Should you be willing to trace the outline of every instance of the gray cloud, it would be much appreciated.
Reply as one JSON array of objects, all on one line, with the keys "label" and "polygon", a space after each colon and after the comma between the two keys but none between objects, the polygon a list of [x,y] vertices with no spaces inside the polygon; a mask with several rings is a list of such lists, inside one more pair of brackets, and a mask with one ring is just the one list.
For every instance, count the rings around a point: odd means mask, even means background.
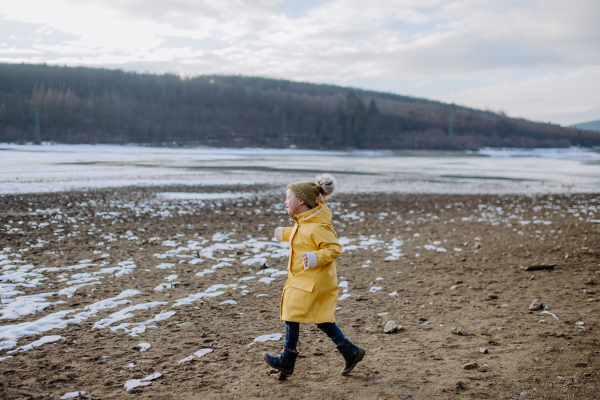
[{"label": "gray cloud", "polygon": [[22,50],[30,49],[37,44],[45,44],[52,45],[60,43],[64,43],[76,39],[76,35],[67,34],[52,28],[46,25],[10,20],[0,17],[0,46],[5,47],[13,47]]},{"label": "gray cloud", "polygon": [[200,49],[209,51],[226,48],[230,45],[226,42],[221,40],[210,38],[197,39],[185,37],[169,36],[163,39],[161,46],[172,48],[187,48]]},{"label": "gray cloud", "polygon": [[[47,15],[37,16],[7,11],[0,23],[0,60],[17,62],[30,60],[61,64],[102,66],[152,72],[174,72],[185,75],[220,73],[255,75],[341,84],[372,79],[444,79],[458,82],[473,74],[491,76],[512,71],[557,72],[600,65],[600,26],[597,22],[600,6],[597,0],[566,2],[559,0],[534,0],[517,2],[512,0],[409,0],[403,1],[383,0],[370,4],[357,0],[339,0],[303,3],[278,0],[247,1],[139,0],[62,0],[73,14],[70,20],[95,22],[95,30]],[[94,21],[93,10],[102,10],[102,25]],[[480,92],[462,91],[459,98],[480,96]],[[34,6],[37,0],[21,0]]]},{"label": "gray cloud", "polygon": [[[294,70],[296,64],[313,65],[317,62],[324,66],[330,65],[353,75],[389,77],[405,75],[448,75],[514,68],[567,68],[600,64],[600,28],[592,15],[600,15],[600,3],[586,0],[573,4],[553,1],[516,3],[507,1],[485,2],[469,0],[461,2],[432,1],[424,6],[399,6],[395,1],[379,1],[374,8],[367,6],[361,1],[334,1],[313,6],[291,18],[282,13],[282,1],[232,1],[92,0],[85,3],[105,7],[124,20],[159,24],[148,34],[160,39],[151,51],[167,54],[174,48],[187,47],[207,54],[216,50],[219,57],[235,63],[240,54],[247,54],[250,60],[263,56],[261,64],[279,63],[280,71]],[[74,40],[73,35],[55,35],[43,42],[58,44]],[[244,73],[254,62],[237,64],[238,71]],[[176,64],[178,57],[174,54],[171,61]],[[169,26],[171,30],[160,29],[164,25]],[[19,47],[27,47],[28,43],[20,43]],[[187,62],[195,62],[193,54]],[[130,59],[137,63],[143,60]]]},{"label": "gray cloud", "polygon": [[[229,1],[222,1],[166,0],[89,0],[86,4],[94,4],[112,10],[119,16],[125,19],[135,21],[148,21],[160,24],[167,24],[179,29],[185,29],[194,30],[200,28],[203,21],[214,21],[222,25],[226,21],[233,21],[236,25],[250,29],[262,26],[269,21],[274,9],[268,2],[256,2],[239,0]],[[81,3],[77,0],[67,0],[74,5]]]}]

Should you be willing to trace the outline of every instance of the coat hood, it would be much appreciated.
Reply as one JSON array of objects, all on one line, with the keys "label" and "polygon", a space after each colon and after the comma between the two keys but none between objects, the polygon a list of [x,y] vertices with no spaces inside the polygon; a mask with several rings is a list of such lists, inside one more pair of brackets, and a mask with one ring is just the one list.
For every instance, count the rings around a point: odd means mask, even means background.
[{"label": "coat hood", "polygon": [[315,208],[309,210],[291,217],[294,221],[300,224],[307,223],[319,223],[328,225],[332,226],[332,212],[323,200],[318,200]]}]

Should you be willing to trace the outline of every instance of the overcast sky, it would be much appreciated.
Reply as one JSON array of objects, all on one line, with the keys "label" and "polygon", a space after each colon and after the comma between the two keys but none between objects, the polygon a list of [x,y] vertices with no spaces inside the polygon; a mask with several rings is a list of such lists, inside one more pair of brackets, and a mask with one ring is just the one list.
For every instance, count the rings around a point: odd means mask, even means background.
[{"label": "overcast sky", "polygon": [[265,0],[261,1],[191,0],[0,0],[0,62],[26,62],[76,66],[97,66],[144,72],[173,72],[188,76],[207,74],[239,74],[343,85],[440,100],[473,107],[505,112],[509,115],[565,125],[600,119],[600,0],[466,0],[462,1],[420,0],[366,2],[350,0],[316,1]]}]

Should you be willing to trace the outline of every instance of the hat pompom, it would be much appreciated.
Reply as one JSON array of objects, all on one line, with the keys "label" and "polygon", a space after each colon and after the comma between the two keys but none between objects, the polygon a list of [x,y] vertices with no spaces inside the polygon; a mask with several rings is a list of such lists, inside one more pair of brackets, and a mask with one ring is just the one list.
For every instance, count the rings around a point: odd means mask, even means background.
[{"label": "hat pompom", "polygon": [[337,187],[337,182],[335,178],[330,174],[324,173],[316,176],[315,181],[319,188],[321,194],[324,199],[328,197],[332,196]]}]

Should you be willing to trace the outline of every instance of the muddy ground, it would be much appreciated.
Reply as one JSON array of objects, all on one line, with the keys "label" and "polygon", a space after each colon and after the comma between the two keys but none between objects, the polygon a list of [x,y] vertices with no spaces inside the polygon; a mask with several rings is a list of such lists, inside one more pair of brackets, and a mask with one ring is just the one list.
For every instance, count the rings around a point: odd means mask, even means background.
[{"label": "muddy ground", "polygon": [[[156,191],[231,192],[231,187],[207,187],[133,188],[0,197],[0,247],[5,261],[3,284],[12,284],[19,293],[4,297],[1,312],[24,296],[51,293],[44,301],[55,303],[33,313],[0,319],[0,330],[54,316],[63,309],[79,312],[103,299],[113,298],[129,288],[141,291],[124,303],[100,310],[89,318],[41,333],[19,336],[15,347],[0,352],[0,372],[0,397],[7,399],[56,399],[75,390],[98,399],[150,398],[154,399],[271,398],[366,399],[511,399],[600,399],[600,305],[598,292],[600,280],[600,205],[595,195],[511,196],[453,195],[341,195],[332,200],[335,228],[348,245],[336,265],[340,281],[348,281],[347,298],[338,301],[337,322],[347,337],[368,350],[365,359],[347,378],[338,375],[344,361],[333,345],[315,326],[302,325],[297,368],[289,379],[278,382],[262,358],[262,351],[279,352],[283,340],[252,343],[260,335],[284,332],[279,316],[279,301],[285,276],[277,273],[269,283],[260,280],[266,267],[285,271],[287,258],[266,255],[274,227],[290,224],[282,205],[284,195],[265,194],[274,188],[249,186],[234,189],[254,195],[240,200],[158,200]],[[133,311],[130,316],[103,327],[94,324],[127,306],[158,301],[159,306]],[[123,323],[141,323],[169,310],[177,313],[165,319],[146,324],[146,331],[135,336],[126,329],[109,329]],[[200,298],[175,307],[176,300],[214,288],[216,284],[228,285],[219,296]],[[163,374],[149,385],[126,391],[123,384],[132,379],[141,379],[157,372]],[[27,351],[7,352],[51,334],[63,338]],[[101,266],[114,267],[129,260],[127,273],[103,273],[88,281]],[[6,276],[24,265],[37,269],[39,276]],[[243,263],[254,256],[251,239],[264,242],[257,254],[267,262]],[[403,328],[395,334],[383,334],[383,325],[391,319]],[[534,299],[539,299],[551,314],[527,309]],[[234,245],[231,250],[201,252],[216,243]],[[525,271],[527,266],[557,264],[553,270]],[[202,348],[211,348],[213,352],[178,363]],[[77,277],[86,284],[71,293],[59,291],[76,285]],[[152,347],[141,353],[138,343],[149,343]],[[456,327],[463,328],[465,336],[452,334]],[[475,361],[477,367],[469,370],[462,367]],[[174,282],[157,291],[157,284]],[[219,304],[232,299],[238,304]],[[213,272],[198,276],[206,268]]]}]

